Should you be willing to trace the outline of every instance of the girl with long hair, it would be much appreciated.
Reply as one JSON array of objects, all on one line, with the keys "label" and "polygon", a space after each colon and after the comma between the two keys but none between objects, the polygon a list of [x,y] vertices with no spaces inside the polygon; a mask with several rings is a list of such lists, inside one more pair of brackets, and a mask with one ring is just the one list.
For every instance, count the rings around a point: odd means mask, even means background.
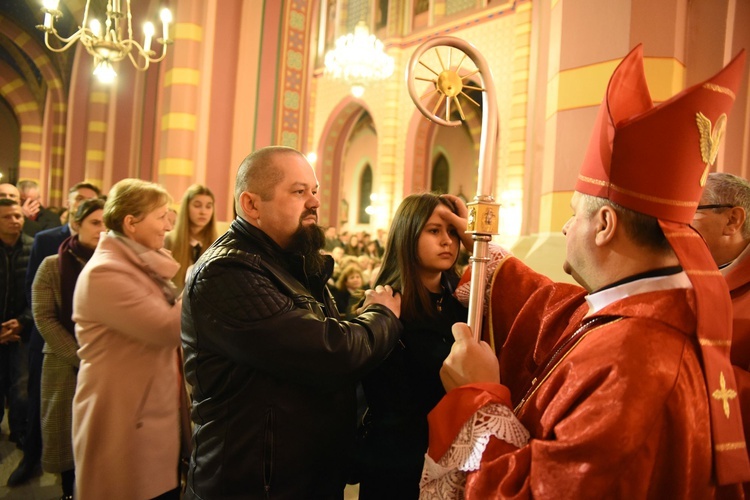
[{"label": "girl with long hair", "polygon": [[214,205],[215,199],[213,193],[208,187],[198,184],[194,184],[187,189],[183,196],[177,220],[174,229],[168,233],[165,243],[165,247],[172,252],[172,256],[181,266],[173,281],[180,290],[184,287],[187,269],[192,266],[205,251],[218,237],[216,225]]},{"label": "girl with long hair", "polygon": [[357,454],[360,476],[360,499],[418,499],[419,483],[428,442],[427,415],[445,393],[439,375],[441,365],[449,353],[453,342],[451,327],[453,323],[466,321],[467,311],[452,294],[460,278],[456,266],[461,239],[456,228],[444,220],[444,214],[457,213],[456,203],[462,203],[456,198],[427,193],[408,196],[399,206],[392,223],[382,264],[376,285],[389,285],[402,293],[402,309],[401,318],[404,328],[400,341],[386,360],[363,379],[362,384],[368,407],[360,431],[361,440]]}]

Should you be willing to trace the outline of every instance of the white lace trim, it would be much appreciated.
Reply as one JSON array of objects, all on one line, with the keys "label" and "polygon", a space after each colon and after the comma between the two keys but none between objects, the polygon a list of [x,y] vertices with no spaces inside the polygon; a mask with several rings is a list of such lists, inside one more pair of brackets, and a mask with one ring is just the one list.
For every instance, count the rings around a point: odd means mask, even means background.
[{"label": "white lace trim", "polygon": [[479,409],[462,427],[447,453],[436,463],[429,455],[425,455],[425,463],[420,484],[420,500],[432,500],[463,499],[467,472],[479,470],[481,458],[492,435],[519,448],[527,444],[530,437],[529,433],[508,407],[498,404],[491,404]]},{"label": "white lace trim", "polygon": [[[483,314],[486,316],[489,310],[491,286],[490,288],[490,282],[500,262],[512,253],[499,245],[491,243],[488,245],[489,261],[487,264],[487,269],[485,275],[485,297],[483,309]],[[455,294],[456,298],[466,307],[468,307],[469,301],[471,280],[456,288]]]}]

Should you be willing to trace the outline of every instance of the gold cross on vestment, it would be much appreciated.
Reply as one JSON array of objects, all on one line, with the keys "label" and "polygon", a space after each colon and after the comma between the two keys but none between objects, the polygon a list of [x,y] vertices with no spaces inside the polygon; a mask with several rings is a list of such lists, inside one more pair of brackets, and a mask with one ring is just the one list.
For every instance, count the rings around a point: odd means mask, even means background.
[{"label": "gold cross on vestment", "polygon": [[722,401],[724,413],[727,418],[729,418],[730,414],[729,400],[737,397],[737,392],[731,389],[727,389],[726,384],[725,378],[723,372],[720,372],[720,389],[713,391],[712,396],[714,398]]}]

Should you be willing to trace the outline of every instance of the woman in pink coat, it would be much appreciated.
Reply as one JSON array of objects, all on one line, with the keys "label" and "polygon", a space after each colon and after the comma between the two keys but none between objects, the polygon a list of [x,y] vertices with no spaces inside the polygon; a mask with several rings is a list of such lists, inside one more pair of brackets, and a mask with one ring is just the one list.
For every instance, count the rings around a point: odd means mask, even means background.
[{"label": "woman in pink coat", "polygon": [[73,317],[79,346],[80,369],[73,405],[73,440],[76,471],[76,499],[126,499],[179,498],[178,469],[180,446],[180,390],[182,386],[179,358],[181,301],[177,297],[171,279],[180,267],[162,247],[165,233],[170,227],[167,217],[168,193],[158,185],[135,179],[125,179],[113,185],[104,208],[104,223],[110,231],[103,235],[93,256],[79,276],[74,295]]}]

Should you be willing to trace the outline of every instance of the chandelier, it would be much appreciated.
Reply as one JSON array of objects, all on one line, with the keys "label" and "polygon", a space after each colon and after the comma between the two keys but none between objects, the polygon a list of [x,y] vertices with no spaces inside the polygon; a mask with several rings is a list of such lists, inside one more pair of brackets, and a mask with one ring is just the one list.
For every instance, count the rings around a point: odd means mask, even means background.
[{"label": "chandelier", "polygon": [[[86,0],[82,24],[76,32],[66,38],[59,35],[54,25],[55,20],[63,15],[58,8],[59,0],[43,0],[44,24],[36,27],[45,32],[45,46],[53,52],[63,52],[79,41],[94,58],[94,74],[102,83],[111,83],[117,75],[112,64],[128,57],[137,70],[146,71],[150,64],[159,62],[166,57],[167,46],[173,42],[169,37],[169,26],[172,21],[171,11],[165,8],[161,10],[160,17],[163,29],[163,37],[155,39],[162,47],[161,55],[156,58],[156,52],[150,49],[155,31],[154,25],[148,21],[143,26],[144,40],[142,45],[133,39],[130,0],[125,0],[126,12],[122,11],[121,0],[107,0],[106,17],[103,26],[99,19],[93,18],[89,21],[89,9],[91,0]],[[49,43],[53,36],[62,46],[54,47]]]},{"label": "chandelier", "polygon": [[385,79],[391,76],[394,70],[394,59],[383,51],[383,43],[370,33],[364,21],[360,21],[355,27],[354,32],[340,37],[336,40],[334,49],[328,51],[325,56],[325,69],[332,77],[343,80],[351,86],[351,92],[356,97],[361,97],[364,92],[364,87],[367,83]]}]

